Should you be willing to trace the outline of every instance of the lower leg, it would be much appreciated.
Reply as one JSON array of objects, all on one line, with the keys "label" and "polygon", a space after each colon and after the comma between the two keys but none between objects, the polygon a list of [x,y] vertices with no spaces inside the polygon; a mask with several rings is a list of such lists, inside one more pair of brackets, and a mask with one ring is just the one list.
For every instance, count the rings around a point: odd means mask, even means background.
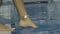
[{"label": "lower leg", "polygon": [[10,27],[9,27],[3,24],[0,24],[0,31],[13,31],[15,29]]}]

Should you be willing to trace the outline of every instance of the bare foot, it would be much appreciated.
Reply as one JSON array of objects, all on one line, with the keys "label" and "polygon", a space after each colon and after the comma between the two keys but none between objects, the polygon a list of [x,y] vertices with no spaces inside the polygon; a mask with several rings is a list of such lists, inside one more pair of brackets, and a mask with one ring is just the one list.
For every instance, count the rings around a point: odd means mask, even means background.
[{"label": "bare foot", "polygon": [[13,28],[6,26],[2,24],[0,24],[0,31],[12,31],[16,29],[14,28]]},{"label": "bare foot", "polygon": [[19,25],[19,26],[23,27],[27,27],[30,26],[34,28],[35,28],[39,27],[33,22],[32,22],[30,18],[25,18],[27,19],[21,19]]}]

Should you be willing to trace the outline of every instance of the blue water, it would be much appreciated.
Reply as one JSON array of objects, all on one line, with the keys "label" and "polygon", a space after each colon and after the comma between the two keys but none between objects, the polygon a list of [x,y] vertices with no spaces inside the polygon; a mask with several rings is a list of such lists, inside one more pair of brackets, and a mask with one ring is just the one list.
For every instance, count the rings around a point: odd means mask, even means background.
[{"label": "blue water", "polygon": [[[25,4],[25,6],[27,10],[27,12],[29,15],[32,21],[34,21],[34,23],[36,23],[38,27],[38,28],[35,29],[31,27],[27,27],[27,28],[21,28],[21,27],[16,26],[17,29],[16,29],[16,34],[60,34],[60,23],[59,23],[60,21],[59,20],[57,20],[57,17],[54,17],[54,14],[55,16],[57,15],[54,13],[53,14],[49,13],[47,5],[48,6],[48,3],[36,3],[36,4],[35,3],[29,4],[27,3],[27,4]],[[51,15],[53,15],[51,16]],[[53,10],[53,9],[52,9]],[[53,18],[54,17],[54,18]],[[55,19],[56,19],[56,20]],[[17,24],[16,25],[17,25]]]},{"label": "blue water", "polygon": [[[26,7],[27,12],[29,15],[31,19],[35,23],[36,23],[36,24],[39,27],[35,29],[31,27],[23,28],[18,26],[18,22],[19,22],[19,16],[18,16],[18,12],[16,11],[16,9],[12,3],[8,1],[7,3],[3,3],[3,5],[7,6],[6,5],[12,5],[11,7],[11,10],[13,14],[13,16],[11,20],[12,23],[14,23],[14,24],[12,24],[12,27],[16,28],[16,30],[12,32],[12,34],[60,34],[60,13],[59,10],[58,11],[56,10],[57,9],[55,5],[53,2],[52,4],[48,4],[48,2],[31,2],[31,3],[25,3],[25,7]],[[48,6],[49,5],[49,7]],[[56,8],[56,9],[55,8]],[[5,19],[6,20],[6,19]]]}]

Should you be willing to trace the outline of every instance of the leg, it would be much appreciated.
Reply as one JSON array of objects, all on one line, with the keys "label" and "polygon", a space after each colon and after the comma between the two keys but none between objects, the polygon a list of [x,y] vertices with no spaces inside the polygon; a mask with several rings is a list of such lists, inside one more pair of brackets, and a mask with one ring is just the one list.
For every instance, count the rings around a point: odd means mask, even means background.
[{"label": "leg", "polygon": [[23,0],[13,0],[14,4],[15,4],[16,8],[18,11],[19,15],[21,18],[19,24],[19,26],[25,27],[30,26],[34,28],[37,28],[36,24],[33,23],[35,22],[32,22],[30,18],[29,17],[30,16],[27,16],[27,19],[26,16],[27,15],[29,15],[27,13],[25,7],[24,8],[24,4]]},{"label": "leg", "polygon": [[12,31],[16,28],[12,28],[7,26],[3,24],[0,24],[0,31]]}]

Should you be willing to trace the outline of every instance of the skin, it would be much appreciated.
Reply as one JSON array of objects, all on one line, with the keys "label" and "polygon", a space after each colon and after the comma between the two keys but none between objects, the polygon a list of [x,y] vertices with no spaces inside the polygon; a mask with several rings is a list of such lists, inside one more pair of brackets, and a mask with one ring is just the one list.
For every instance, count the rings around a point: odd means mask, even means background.
[{"label": "skin", "polygon": [[[21,27],[26,27],[30,26],[34,28],[37,28],[36,24],[32,21],[31,20],[29,17],[29,15],[28,15],[24,6],[24,1],[22,0],[13,0],[13,1],[18,13],[19,13],[20,18],[19,25]],[[0,24],[0,29],[5,29],[2,31],[12,31],[16,28],[11,28],[6,26],[2,24]],[[24,16],[27,16],[25,19]],[[2,1],[0,0],[0,4]]]},{"label": "skin", "polygon": [[[24,1],[22,0],[13,0],[14,3],[17,10],[19,14],[20,18],[19,26],[23,27],[27,27],[30,26],[34,28],[37,28],[36,24],[32,21],[31,20],[29,17],[29,16],[26,11],[24,4]],[[24,16],[27,16],[27,18],[24,18]]]}]

